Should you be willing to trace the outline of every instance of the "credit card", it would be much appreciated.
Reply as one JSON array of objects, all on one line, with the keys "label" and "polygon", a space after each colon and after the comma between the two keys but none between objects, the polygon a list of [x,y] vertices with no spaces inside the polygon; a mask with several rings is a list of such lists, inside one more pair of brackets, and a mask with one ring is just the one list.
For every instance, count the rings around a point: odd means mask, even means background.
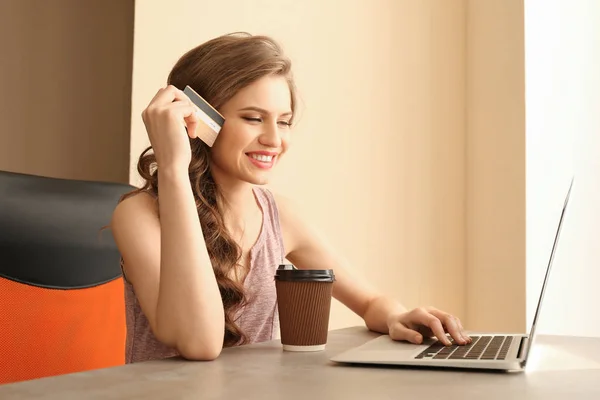
[{"label": "credit card", "polygon": [[197,136],[210,147],[212,147],[226,119],[194,90],[190,86],[186,86],[183,92],[187,95],[190,99],[198,108],[197,114],[200,120],[197,127],[196,132]]}]

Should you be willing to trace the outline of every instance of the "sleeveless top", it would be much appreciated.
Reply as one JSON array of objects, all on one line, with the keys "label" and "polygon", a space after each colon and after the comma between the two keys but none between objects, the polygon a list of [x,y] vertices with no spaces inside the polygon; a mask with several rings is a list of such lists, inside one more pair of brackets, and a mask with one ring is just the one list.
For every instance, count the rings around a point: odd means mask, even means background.
[{"label": "sleeveless top", "polygon": [[[271,192],[263,188],[255,187],[254,193],[263,215],[262,227],[256,242],[250,250],[250,268],[244,283],[244,287],[248,301],[246,306],[240,310],[236,323],[245,334],[249,343],[254,343],[276,339],[279,333],[279,323],[274,276],[278,265],[283,262],[285,255],[278,210]],[[126,338],[126,363],[130,363],[177,356],[177,351],[159,342],[152,333],[149,322],[145,316],[138,301],[133,287],[124,276],[127,333]]]}]

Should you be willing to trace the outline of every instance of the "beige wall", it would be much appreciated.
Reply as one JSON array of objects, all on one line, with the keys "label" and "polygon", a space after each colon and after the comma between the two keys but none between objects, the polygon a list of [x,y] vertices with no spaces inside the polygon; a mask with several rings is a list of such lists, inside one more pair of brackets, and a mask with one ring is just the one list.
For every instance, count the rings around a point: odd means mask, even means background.
[{"label": "beige wall", "polygon": [[[183,52],[216,35],[239,30],[272,35],[282,43],[293,60],[302,102],[301,121],[294,134],[294,145],[272,185],[274,189],[293,197],[313,214],[314,219],[331,241],[352,263],[353,272],[368,279],[379,288],[397,297],[410,307],[433,304],[466,318],[465,193],[465,104],[466,30],[464,1],[347,1],[342,8],[338,2],[279,0],[246,2],[232,1],[210,2],[210,15],[206,15],[208,2],[179,0],[168,2],[137,2],[133,78],[131,151],[131,183],[138,183],[135,161],[148,142],[140,113],[159,87],[164,84],[169,69]],[[335,303],[331,327],[343,326],[360,322],[352,314]]]},{"label": "beige wall", "polygon": [[471,329],[523,332],[526,328],[525,284],[525,108],[523,0],[469,0],[467,11],[467,178],[467,269],[466,273],[467,317]]},{"label": "beige wall", "polygon": [[[346,1],[343,8],[337,2],[277,0],[212,2],[208,17],[206,2],[191,0],[164,2],[136,1],[98,1],[57,0],[51,3],[12,0],[0,2],[0,36],[5,50],[0,69],[5,94],[0,105],[0,169],[63,177],[138,183],[135,162],[148,141],[139,113],[165,80],[170,67],[184,51],[216,35],[239,30],[272,35],[282,43],[293,61],[302,99],[300,123],[294,135],[295,144],[272,184],[273,188],[297,199],[313,216],[319,227],[352,263],[353,272],[403,301],[409,307],[432,304],[462,316],[469,328],[523,331],[525,327],[525,204],[523,0],[410,0]],[[335,303],[331,327],[346,326],[360,321]]]},{"label": "beige wall", "polygon": [[3,93],[0,97],[0,170],[5,170],[65,178],[128,182],[131,80],[131,61],[133,38],[133,1],[100,1],[61,0],[43,1],[21,0],[1,0],[0,5],[0,84]]}]

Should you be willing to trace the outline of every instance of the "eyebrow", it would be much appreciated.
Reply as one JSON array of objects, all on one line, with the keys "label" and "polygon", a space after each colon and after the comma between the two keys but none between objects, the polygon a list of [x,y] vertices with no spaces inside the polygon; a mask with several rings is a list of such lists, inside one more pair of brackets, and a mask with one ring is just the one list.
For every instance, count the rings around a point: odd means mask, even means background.
[{"label": "eyebrow", "polygon": [[[255,111],[264,114],[268,114],[270,113],[266,110],[262,108],[253,106],[249,106],[238,110],[239,111]],[[280,115],[283,116],[290,116],[294,114],[290,111],[289,111],[282,114]]]}]

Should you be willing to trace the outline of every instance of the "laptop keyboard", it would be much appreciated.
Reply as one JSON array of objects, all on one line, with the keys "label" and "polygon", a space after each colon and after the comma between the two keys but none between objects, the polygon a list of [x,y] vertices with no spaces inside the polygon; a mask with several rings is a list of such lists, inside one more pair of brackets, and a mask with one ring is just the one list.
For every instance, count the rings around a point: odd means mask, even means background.
[{"label": "laptop keyboard", "polygon": [[459,345],[455,344],[452,338],[448,337],[452,342],[452,346],[447,346],[437,341],[414,358],[420,359],[446,359],[479,360],[504,360],[506,357],[514,336],[471,336],[472,342],[466,345]]}]

